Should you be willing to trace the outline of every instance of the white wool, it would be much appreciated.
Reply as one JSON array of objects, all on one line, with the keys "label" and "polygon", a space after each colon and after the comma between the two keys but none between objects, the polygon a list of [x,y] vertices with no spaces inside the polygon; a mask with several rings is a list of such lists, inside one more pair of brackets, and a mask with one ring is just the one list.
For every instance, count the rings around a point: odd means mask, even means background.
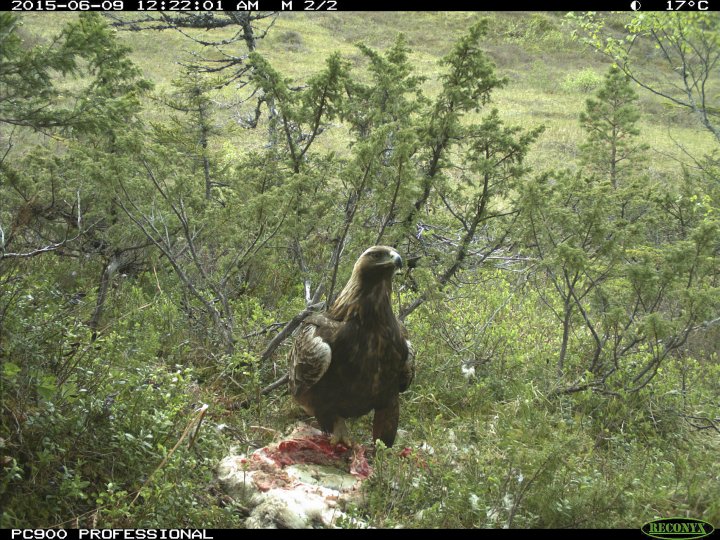
[{"label": "white wool", "polygon": [[256,471],[248,471],[243,463],[246,459],[242,456],[228,456],[222,460],[218,467],[218,477],[230,494],[250,506],[254,506],[261,503],[262,498],[262,494],[253,481],[253,476]]},{"label": "white wool", "polygon": [[252,512],[246,523],[247,528],[312,528],[314,524],[327,526],[323,519],[323,511],[327,508],[320,496],[309,496],[301,490],[275,488],[264,493],[262,502]]},{"label": "white wool", "polygon": [[[228,456],[218,465],[218,477],[228,493],[252,511],[244,524],[248,528],[335,528],[338,519],[352,523],[358,527],[367,527],[365,523],[347,516],[341,509],[346,501],[361,498],[360,480],[348,472],[329,466],[301,463],[280,467],[261,449],[248,457],[241,455]],[[279,485],[265,491],[259,489],[254,480],[255,474],[265,475],[272,474],[277,471],[278,478],[283,478],[286,485]],[[291,438],[316,435],[321,432],[302,424],[293,431]]]},{"label": "white wool", "polygon": [[474,378],[476,373],[475,368],[474,366],[470,365],[462,364],[461,366],[461,370],[464,377],[469,380],[470,379]]}]

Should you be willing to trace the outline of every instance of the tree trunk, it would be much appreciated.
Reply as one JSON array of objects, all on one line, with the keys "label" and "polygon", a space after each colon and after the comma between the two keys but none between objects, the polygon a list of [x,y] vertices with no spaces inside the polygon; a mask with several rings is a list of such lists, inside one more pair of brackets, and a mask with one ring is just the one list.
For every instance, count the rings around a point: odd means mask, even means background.
[{"label": "tree trunk", "polygon": [[570,296],[568,295],[564,300],[563,323],[563,333],[561,345],[558,362],[558,368],[557,375],[558,379],[562,379],[564,372],[564,368],[570,331],[570,320],[572,313],[572,306],[570,302]]},{"label": "tree trunk", "polygon": [[91,341],[95,341],[97,337],[97,332],[100,322],[106,299],[108,288],[112,281],[113,277],[119,268],[121,263],[119,257],[115,255],[110,260],[103,269],[98,287],[97,299],[95,308],[88,324],[92,331]]}]

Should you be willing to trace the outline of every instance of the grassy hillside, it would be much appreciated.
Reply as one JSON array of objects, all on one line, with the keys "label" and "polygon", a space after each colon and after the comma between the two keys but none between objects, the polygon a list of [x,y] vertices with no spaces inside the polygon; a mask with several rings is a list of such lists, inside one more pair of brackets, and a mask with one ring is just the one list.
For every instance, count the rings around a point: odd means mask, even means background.
[{"label": "grassy hillside", "polygon": [[[258,50],[285,76],[300,83],[322,68],[327,57],[336,50],[356,64],[364,61],[354,44],[360,42],[381,50],[391,45],[399,33],[404,33],[412,50],[411,61],[420,75],[427,77],[424,88],[431,95],[438,90],[438,61],[446,54],[457,37],[481,17],[491,20],[491,32],[481,44],[497,65],[499,73],[509,78],[510,84],[496,93],[494,101],[504,120],[527,129],[541,124],[547,127],[530,156],[531,163],[539,168],[557,166],[575,158],[575,143],[584,136],[577,120],[586,100],[597,89],[608,66],[607,60],[572,39],[563,23],[564,12],[381,12],[307,13],[289,12],[281,15],[265,39],[259,41]],[[697,154],[705,154],[713,149],[712,135],[703,130],[696,119],[669,106],[652,93],[640,90],[643,117],[641,129],[642,137],[653,149],[653,163],[658,172],[688,158],[678,146],[692,149]],[[133,50],[131,56],[158,91],[167,90],[181,72],[181,64],[201,48],[175,30],[138,32],[121,32],[119,38]],[[23,18],[30,43],[47,41],[63,23],[74,18],[73,14],[26,13]],[[235,32],[220,30],[188,32],[199,40],[227,39]],[[222,92],[222,99],[232,102],[238,99],[237,90],[231,86]],[[665,72],[667,68],[657,60],[658,71]],[[153,105],[149,103],[147,114],[152,117]],[[249,138],[246,133],[242,140],[245,147]],[[341,149],[343,140],[333,138]]]}]

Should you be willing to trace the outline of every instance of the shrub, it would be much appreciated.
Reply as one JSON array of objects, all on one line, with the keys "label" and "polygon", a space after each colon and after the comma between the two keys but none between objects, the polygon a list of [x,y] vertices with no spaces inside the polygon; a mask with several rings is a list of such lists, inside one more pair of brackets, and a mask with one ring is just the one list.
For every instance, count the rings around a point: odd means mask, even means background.
[{"label": "shrub", "polygon": [[568,92],[580,92],[585,93],[593,91],[603,83],[603,77],[590,68],[586,68],[579,71],[568,74],[564,79],[561,85],[562,89]]}]

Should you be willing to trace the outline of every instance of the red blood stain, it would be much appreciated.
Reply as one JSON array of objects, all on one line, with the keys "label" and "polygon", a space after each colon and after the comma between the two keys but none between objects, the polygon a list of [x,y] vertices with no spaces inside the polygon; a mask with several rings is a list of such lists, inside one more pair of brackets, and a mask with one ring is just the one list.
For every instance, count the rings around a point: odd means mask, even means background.
[{"label": "red blood stain", "polygon": [[344,452],[348,449],[343,446],[338,445],[339,448],[334,448],[326,439],[317,436],[305,438],[291,439],[282,441],[273,447],[265,447],[264,454],[275,462],[280,466],[285,466],[300,463],[311,463],[323,465],[331,465],[336,461],[344,457]]},{"label": "red blood stain", "polygon": [[350,448],[342,444],[331,444],[328,437],[324,435],[309,435],[303,437],[283,440],[275,445],[271,445],[256,452],[253,457],[260,462],[261,456],[270,460],[280,468],[295,464],[313,464],[331,466],[347,471],[361,479],[367,478],[372,472],[365,456],[365,449],[360,445]]}]

